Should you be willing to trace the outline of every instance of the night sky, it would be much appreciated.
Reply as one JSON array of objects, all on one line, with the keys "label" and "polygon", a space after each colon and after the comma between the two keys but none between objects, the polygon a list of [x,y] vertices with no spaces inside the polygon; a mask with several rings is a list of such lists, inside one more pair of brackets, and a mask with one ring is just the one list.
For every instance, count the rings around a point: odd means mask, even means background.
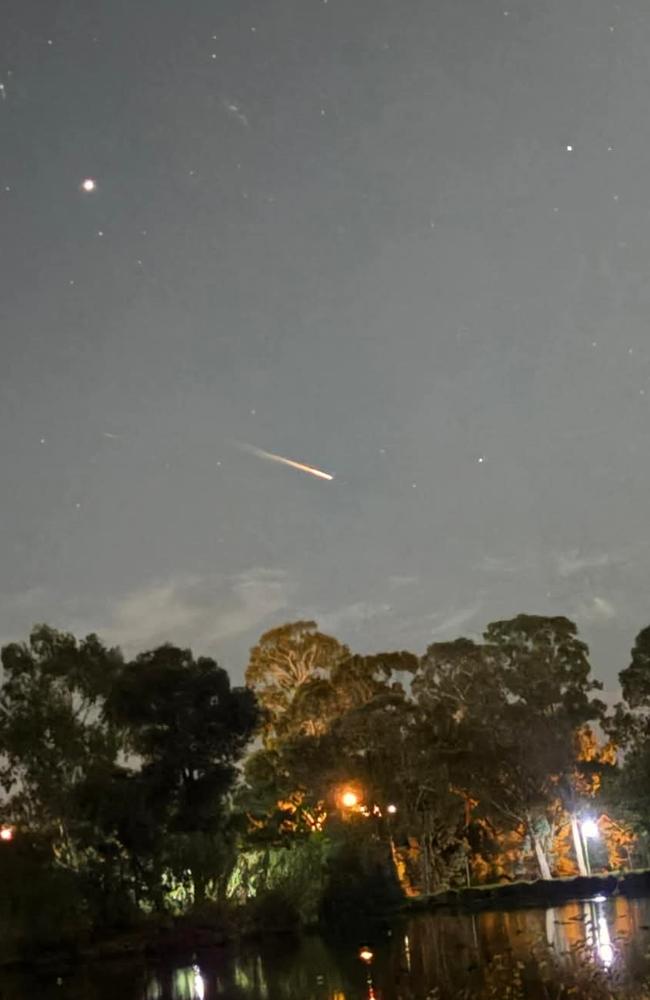
[{"label": "night sky", "polygon": [[[592,647],[597,672],[612,689],[637,631],[650,622],[650,63],[650,6],[643,0],[161,0],[5,0],[0,47],[1,392],[0,639],[23,638],[36,620],[81,633],[93,630],[132,651],[169,639],[216,657],[241,679],[247,649],[263,629],[296,617],[311,617],[359,650],[404,647],[419,651],[435,639],[478,634],[488,621],[522,612],[573,616]],[[241,443],[302,461],[334,474],[331,483],[256,456]]]}]

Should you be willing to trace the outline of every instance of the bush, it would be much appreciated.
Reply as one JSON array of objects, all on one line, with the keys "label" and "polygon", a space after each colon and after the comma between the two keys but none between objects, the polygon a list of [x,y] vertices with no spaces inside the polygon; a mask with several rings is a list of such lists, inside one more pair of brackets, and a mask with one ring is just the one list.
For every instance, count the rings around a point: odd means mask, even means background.
[{"label": "bush", "polygon": [[5,961],[28,957],[44,949],[72,945],[91,928],[81,879],[77,874],[52,864],[49,847],[20,836],[14,842],[2,845],[0,852],[0,882],[2,889],[0,896],[0,922],[1,958]]},{"label": "bush", "polygon": [[287,846],[275,846],[242,852],[230,877],[227,894],[234,901],[242,903],[271,894],[280,894],[298,914],[301,922],[306,925],[313,924],[317,921],[321,899],[326,880],[327,864],[332,848],[329,839],[317,833],[306,839],[297,841]]}]

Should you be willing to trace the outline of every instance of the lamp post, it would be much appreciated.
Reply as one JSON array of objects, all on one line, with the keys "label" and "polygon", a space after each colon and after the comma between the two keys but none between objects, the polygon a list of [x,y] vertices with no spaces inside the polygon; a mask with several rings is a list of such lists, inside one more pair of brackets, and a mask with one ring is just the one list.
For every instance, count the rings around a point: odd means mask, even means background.
[{"label": "lamp post", "polygon": [[371,967],[374,956],[374,954],[370,948],[364,945],[359,952],[359,958],[366,967],[366,983],[368,992],[367,993],[368,1000],[376,1000],[376,996],[374,988],[374,984],[372,976]]},{"label": "lamp post", "polygon": [[398,870],[395,844],[393,834],[393,826],[392,821],[398,810],[396,805],[390,802],[386,807],[386,812],[388,817],[387,822],[387,828],[392,862],[396,871]]}]

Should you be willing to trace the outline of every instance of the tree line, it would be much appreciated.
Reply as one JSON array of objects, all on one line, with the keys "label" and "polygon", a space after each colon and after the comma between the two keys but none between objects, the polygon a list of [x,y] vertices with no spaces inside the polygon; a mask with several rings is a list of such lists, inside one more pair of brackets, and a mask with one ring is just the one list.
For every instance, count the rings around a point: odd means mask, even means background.
[{"label": "tree line", "polygon": [[[480,641],[464,638],[431,644],[422,656],[405,651],[360,655],[309,621],[292,622],[265,633],[251,652],[244,686],[235,686],[216,661],[167,644],[129,659],[93,634],[81,640],[42,624],[25,641],[3,647],[0,695],[0,783],[4,792],[0,816],[6,836],[0,844],[6,912],[59,912],[67,897],[90,926],[127,924],[138,914],[188,911],[211,901],[245,905],[249,896],[287,891],[298,880],[304,893],[318,884],[316,908],[339,878],[339,891],[352,892],[350,881],[341,886],[341,872],[358,868],[398,876],[403,890],[417,893],[496,878],[585,873],[590,861],[581,826],[587,816],[601,825],[600,866],[647,865],[646,842],[650,827],[650,627],[640,633],[620,678],[623,700],[611,710],[599,699],[600,683],[593,678],[587,647],[568,618],[523,615],[488,625]],[[39,883],[51,902],[32,895]]]}]

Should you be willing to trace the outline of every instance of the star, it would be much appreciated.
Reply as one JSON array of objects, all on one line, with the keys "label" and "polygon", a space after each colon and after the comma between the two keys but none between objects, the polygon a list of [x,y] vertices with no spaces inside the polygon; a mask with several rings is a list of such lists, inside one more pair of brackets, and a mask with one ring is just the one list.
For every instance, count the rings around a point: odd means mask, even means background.
[{"label": "star", "polygon": [[81,184],[82,190],[87,193],[90,193],[96,190],[96,181],[92,178],[88,177],[83,180]]}]

